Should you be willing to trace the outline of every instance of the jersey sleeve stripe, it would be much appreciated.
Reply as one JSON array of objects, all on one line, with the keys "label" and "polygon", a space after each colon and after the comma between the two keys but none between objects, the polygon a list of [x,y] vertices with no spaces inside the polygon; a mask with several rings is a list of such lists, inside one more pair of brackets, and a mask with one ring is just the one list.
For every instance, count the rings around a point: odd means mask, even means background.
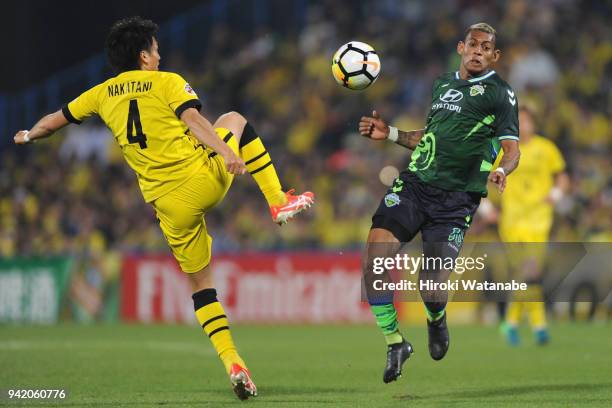
[{"label": "jersey sleeve stripe", "polygon": [[67,104],[63,106],[61,110],[67,120],[72,123],[76,124],[80,124],[83,122],[82,121],[75,118],[70,111]]},{"label": "jersey sleeve stripe", "polygon": [[503,135],[498,137],[498,140],[519,140],[519,137],[514,135]]},{"label": "jersey sleeve stripe", "polygon": [[195,108],[199,111],[201,110],[202,104],[199,99],[192,99],[185,102],[178,107],[176,108],[175,113],[178,118],[180,118],[180,117],[184,111],[190,108]]}]

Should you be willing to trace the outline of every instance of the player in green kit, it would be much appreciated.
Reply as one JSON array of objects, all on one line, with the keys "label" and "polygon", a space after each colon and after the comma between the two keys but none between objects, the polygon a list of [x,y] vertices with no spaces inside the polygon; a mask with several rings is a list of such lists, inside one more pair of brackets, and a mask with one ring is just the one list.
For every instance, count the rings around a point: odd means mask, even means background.
[{"label": "player in green kit", "polygon": [[[402,365],[413,352],[412,346],[400,333],[392,292],[374,291],[368,284],[372,269],[374,256],[393,257],[404,243],[412,240],[419,231],[422,235],[424,257],[457,258],[463,242],[463,238],[482,197],[487,195],[487,180],[495,184],[500,192],[504,190],[507,176],[517,167],[519,159],[518,104],[514,90],[490,67],[500,59],[501,52],[496,46],[496,31],[485,22],[471,25],[466,31],[464,40],[458,42],[457,51],[461,58],[459,71],[443,74],[434,81],[430,111],[424,130],[402,131],[387,125],[374,110],[372,117],[362,117],[359,126],[360,135],[376,140],[389,140],[413,150],[409,167],[401,173],[383,199],[373,217],[367,244],[364,271],[368,300],[377,323],[383,332],[388,346],[386,367],[382,378],[385,383],[396,380],[401,374]],[[427,317],[430,356],[435,360],[443,359],[449,347],[449,335],[445,310],[447,299],[446,291],[422,291]],[[446,281],[451,271],[435,268],[421,268],[419,280]],[[505,152],[498,168],[492,168],[500,148]]]}]

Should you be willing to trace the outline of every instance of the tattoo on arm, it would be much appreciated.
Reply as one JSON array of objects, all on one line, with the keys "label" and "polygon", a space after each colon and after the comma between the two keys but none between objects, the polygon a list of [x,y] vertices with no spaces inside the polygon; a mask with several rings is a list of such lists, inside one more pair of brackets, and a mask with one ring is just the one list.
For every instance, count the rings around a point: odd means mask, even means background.
[{"label": "tattoo on arm", "polygon": [[517,148],[517,150],[508,153],[508,154],[504,153],[504,155],[501,160],[499,166],[503,168],[506,175],[508,175],[514,170],[515,170],[518,165],[520,157],[520,153]]},{"label": "tattoo on arm", "polygon": [[396,143],[409,149],[414,150],[420,141],[424,134],[424,129],[417,130],[411,131],[406,131],[398,130],[398,139]]},{"label": "tattoo on arm", "polygon": [[508,176],[512,171],[516,169],[519,163],[520,156],[520,152],[519,145],[518,141],[512,140],[501,140],[501,146],[504,153],[499,165],[503,169],[506,176]]}]

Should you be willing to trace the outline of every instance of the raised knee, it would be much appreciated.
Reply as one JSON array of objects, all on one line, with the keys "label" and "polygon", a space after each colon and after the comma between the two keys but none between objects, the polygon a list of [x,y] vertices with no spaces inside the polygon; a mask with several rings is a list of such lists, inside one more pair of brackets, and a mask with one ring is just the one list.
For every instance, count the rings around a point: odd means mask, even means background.
[{"label": "raised knee", "polygon": [[246,118],[241,114],[238,112],[234,111],[230,111],[220,116],[219,121],[227,122],[240,127],[242,128],[247,122]]}]

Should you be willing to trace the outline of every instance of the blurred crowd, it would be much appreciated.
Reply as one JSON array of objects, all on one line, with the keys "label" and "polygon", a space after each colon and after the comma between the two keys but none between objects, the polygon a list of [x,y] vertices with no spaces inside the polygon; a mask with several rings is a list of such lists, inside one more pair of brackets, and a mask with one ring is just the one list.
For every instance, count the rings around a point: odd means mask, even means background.
[{"label": "blurred crowd", "polygon": [[[455,48],[467,26],[483,20],[495,26],[503,55],[496,69],[519,94],[519,102],[528,101],[537,108],[539,133],[553,140],[563,152],[572,182],[571,193],[559,202],[552,240],[575,241],[612,241],[612,187],[610,145],[612,141],[612,47],[611,10],[604,2],[563,0],[469,1],[416,2],[387,0],[376,2],[352,2],[322,1],[306,7],[303,25],[276,29],[273,21],[251,33],[244,33],[228,22],[213,25],[197,58],[190,43],[188,53],[180,48],[168,49],[161,40],[162,69],[181,73],[204,100],[203,114],[212,121],[223,112],[236,109],[247,117],[268,147],[284,187],[315,191],[318,201],[312,212],[281,228],[272,223],[264,200],[249,174],[237,178],[225,201],[205,218],[217,251],[273,250],[298,248],[339,250],[359,247],[366,237],[372,215],[393,176],[393,168],[402,169],[408,165],[410,151],[391,143],[370,141],[357,135],[358,118],[376,109],[383,118],[402,129],[422,128],[427,114],[432,80],[443,72],[457,69],[459,61]],[[133,251],[164,251],[168,250],[151,208],[143,202],[133,172],[126,166],[112,137],[98,120],[79,126],[69,126],[57,136],[27,148],[17,156],[13,148],[4,152],[0,161],[0,255],[65,253],[114,249]],[[338,87],[331,76],[330,61],[335,49],[353,38],[373,45],[381,57],[382,73],[376,83],[362,93]],[[470,234],[496,238],[495,225],[476,222]]]}]

